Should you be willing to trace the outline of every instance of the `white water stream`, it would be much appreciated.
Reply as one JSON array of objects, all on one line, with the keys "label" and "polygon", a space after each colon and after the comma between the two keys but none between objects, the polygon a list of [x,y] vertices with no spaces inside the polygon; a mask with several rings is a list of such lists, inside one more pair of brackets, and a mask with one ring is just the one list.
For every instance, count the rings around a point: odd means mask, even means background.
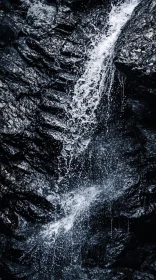
[{"label": "white water stream", "polygon": [[[103,94],[107,96],[108,102],[108,106],[111,106],[110,101],[110,94],[113,82],[115,70],[113,64],[113,60],[115,44],[122,29],[131,16],[134,9],[138,4],[140,0],[127,0],[121,4],[116,6],[112,6],[112,9],[109,15],[108,24],[105,35],[104,33],[99,40],[95,40],[94,47],[90,53],[90,59],[86,64],[84,73],[77,82],[74,89],[73,101],[71,105],[71,119],[68,124],[70,125],[71,137],[66,140],[64,144],[63,155],[65,157],[75,155],[82,152],[88,144],[96,124],[96,116],[95,111]],[[64,195],[61,200],[61,204],[66,216],[54,223],[48,224],[43,234],[47,237],[52,238],[57,235],[63,228],[65,232],[71,230],[74,224],[74,222],[80,214],[89,208],[91,203],[95,200],[98,194],[102,192],[105,188],[104,186],[89,187],[84,189],[81,187],[76,191]]]}]

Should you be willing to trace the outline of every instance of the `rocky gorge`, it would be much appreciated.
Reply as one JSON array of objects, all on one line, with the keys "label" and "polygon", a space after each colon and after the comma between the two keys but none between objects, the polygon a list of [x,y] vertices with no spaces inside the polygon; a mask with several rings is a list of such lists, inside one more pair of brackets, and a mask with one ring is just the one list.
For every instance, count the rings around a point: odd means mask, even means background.
[{"label": "rocky gorge", "polygon": [[156,55],[156,0],[127,0],[123,1],[95,0],[0,0],[0,170],[0,279],[23,280],[156,280],[156,205],[155,144],[156,134],[155,127]]}]

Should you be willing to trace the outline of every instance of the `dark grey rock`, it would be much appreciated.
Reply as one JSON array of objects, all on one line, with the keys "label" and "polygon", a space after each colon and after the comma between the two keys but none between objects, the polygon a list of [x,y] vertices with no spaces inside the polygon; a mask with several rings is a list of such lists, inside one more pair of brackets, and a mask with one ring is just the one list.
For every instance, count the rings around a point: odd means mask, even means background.
[{"label": "dark grey rock", "polygon": [[[1,165],[0,174],[1,183],[0,202],[0,278],[5,279],[48,280],[55,272],[55,280],[104,280],[137,280],[141,279],[154,280],[156,276],[155,264],[156,260],[155,250],[156,246],[156,209],[155,142],[156,138],[155,127],[155,1],[142,1],[134,13],[131,20],[124,28],[116,46],[115,65],[126,77],[124,102],[121,97],[122,87],[116,74],[113,91],[114,102],[112,106],[112,114],[108,124],[110,129],[107,137],[104,122],[104,114],[100,113],[104,106],[100,103],[98,115],[99,124],[90,144],[83,156],[72,163],[73,175],[66,184],[75,186],[78,182],[80,173],[86,184],[91,182],[98,187],[104,180],[108,183],[108,176],[113,180],[108,184],[108,189],[91,207],[90,213],[82,223],[76,221],[74,225],[75,232],[72,237],[62,233],[62,239],[56,241],[55,246],[46,246],[40,233],[49,222],[55,219],[62,219],[65,214],[60,205],[60,193],[56,192],[56,184],[58,177],[59,158],[62,147],[62,136],[67,133],[66,123],[74,85],[84,66],[84,62],[87,57],[86,49],[89,45],[91,37],[87,35],[96,33],[94,26],[102,30],[104,25],[105,7],[110,8],[108,1],[96,1],[66,0],[58,1],[46,0],[40,1],[18,0],[0,0],[0,110],[0,161]],[[81,268],[74,263],[69,266],[73,249],[77,251],[81,241]],[[80,226],[84,236],[79,236]],[[54,251],[57,257],[54,264]],[[65,172],[63,162],[62,175]],[[124,103],[125,110],[120,110]],[[60,187],[66,186],[64,182]]]},{"label": "dark grey rock", "polygon": [[148,1],[141,1],[140,5],[136,9],[131,19],[126,26],[123,31],[118,40],[116,48],[116,52],[115,63],[118,68],[135,82],[139,84],[141,90],[141,86],[148,88],[145,90],[149,96],[151,90],[152,91],[155,92],[155,76],[156,68],[155,51],[156,47],[155,42],[155,36],[156,38],[155,29],[156,5],[155,1],[152,0]]}]

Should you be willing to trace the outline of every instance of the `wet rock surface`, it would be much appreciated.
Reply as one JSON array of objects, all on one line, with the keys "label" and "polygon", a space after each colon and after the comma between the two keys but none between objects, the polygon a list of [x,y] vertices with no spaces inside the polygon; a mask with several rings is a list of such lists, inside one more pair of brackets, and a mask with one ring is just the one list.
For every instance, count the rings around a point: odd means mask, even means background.
[{"label": "wet rock surface", "polygon": [[121,36],[118,39],[116,56],[115,61],[116,66],[124,73],[135,83],[135,81],[138,86],[141,93],[144,87],[144,96],[147,91],[148,95],[155,92],[155,73],[156,69],[155,52],[156,47],[155,42],[156,35],[155,32],[156,3],[152,0],[147,2],[146,1],[142,1],[136,10],[134,16],[126,26],[127,32],[122,32]]},{"label": "wet rock surface", "polygon": [[[74,85],[84,66],[84,62],[87,57],[86,49],[90,44],[92,35],[97,33],[96,27],[102,29],[105,12],[98,12],[106,7],[106,1],[96,1],[66,0],[58,1],[0,0],[0,148],[0,179],[1,183],[0,202],[0,275],[1,279],[49,280],[51,262],[53,261],[51,249],[47,250],[44,243],[39,245],[37,237],[40,228],[57,216],[64,217],[64,213],[59,204],[59,197],[55,193],[55,187],[58,176],[59,161],[58,160],[62,147],[61,136],[67,133],[65,125]],[[109,121],[109,135],[105,137],[106,131],[104,120],[99,112],[99,124],[96,132],[86,152],[84,162],[74,162],[73,171],[78,174],[70,180],[72,184],[76,184],[79,176],[79,169],[85,178],[91,180],[97,185],[110,174],[115,177],[115,189],[123,188],[121,194],[117,196],[110,192],[107,198],[103,197],[92,206],[90,215],[86,222],[89,226],[86,240],[82,242],[81,255],[82,268],[73,264],[68,267],[65,263],[60,243],[57,250],[62,253],[62,257],[55,262],[62,265],[62,271],[55,267],[56,280],[86,280],[90,279],[103,280],[138,280],[143,279],[152,280],[156,279],[156,206],[155,145],[156,136],[155,131],[155,29],[156,5],[155,0],[141,2],[135,11],[130,21],[123,30],[116,46],[115,64],[118,70],[123,72],[122,83],[117,74],[114,87],[114,103],[112,107],[112,117]],[[125,173],[123,181],[114,175],[115,166],[119,164],[109,147],[110,141],[115,148],[114,151],[122,158],[125,166]],[[124,99],[120,97],[124,80]],[[119,165],[118,170],[119,174],[123,172],[123,167]],[[109,156],[112,168],[106,165]],[[105,166],[102,174],[99,165]],[[47,254],[43,257],[45,249]],[[31,238],[32,242],[27,242]]]}]

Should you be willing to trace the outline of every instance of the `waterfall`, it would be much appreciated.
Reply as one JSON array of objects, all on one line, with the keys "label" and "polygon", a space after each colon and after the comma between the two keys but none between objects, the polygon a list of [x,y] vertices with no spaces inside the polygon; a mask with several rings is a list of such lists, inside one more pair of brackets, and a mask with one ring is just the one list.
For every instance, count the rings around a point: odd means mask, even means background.
[{"label": "waterfall", "polygon": [[[57,279],[62,280],[64,279],[62,275],[57,278],[54,275],[63,271],[62,267],[73,265],[81,266],[81,247],[84,243],[86,239],[86,233],[89,227],[86,221],[90,215],[90,211],[101,203],[103,206],[105,199],[110,199],[114,196],[120,195],[120,190],[116,191],[114,182],[117,178],[116,174],[99,185],[94,184],[90,185],[82,184],[65,193],[61,192],[61,197],[58,197],[61,214],[56,214],[55,221],[54,219],[41,228],[39,235],[35,235],[27,241],[28,250],[35,248],[31,256],[35,262],[34,267],[40,274],[40,279],[45,279],[44,277],[46,274],[49,280]],[[89,54],[89,59],[86,64],[84,72],[75,85],[73,97],[70,109],[70,118],[67,123],[70,133],[63,139],[64,145],[62,155],[65,159],[79,155],[88,145],[94,132],[97,123],[96,114],[96,110],[102,97],[106,96],[107,101],[106,122],[109,117],[109,108],[111,105],[111,91],[114,79],[115,67],[114,69],[113,60],[115,44],[122,29],[125,24],[129,19],[134,9],[138,4],[140,0],[127,0],[114,7],[113,5],[108,18],[108,22],[104,34],[100,35],[100,38],[96,38]],[[124,185],[125,178],[123,170],[121,167],[119,177],[123,177],[115,184]],[[112,161],[116,151],[113,149],[116,143],[116,139],[111,143],[113,152]],[[36,263],[36,255],[41,252],[40,264]],[[49,198],[53,204],[53,198]],[[112,234],[112,224],[111,222],[111,236]],[[109,151],[107,151],[109,157]],[[104,166],[100,168],[106,168]],[[107,144],[105,148],[107,149]]]},{"label": "waterfall", "polygon": [[115,44],[123,27],[130,17],[134,9],[138,4],[140,0],[127,0],[122,3],[112,7],[109,15],[104,34],[95,39],[89,54],[89,59],[86,64],[84,72],[75,85],[74,90],[73,98],[69,112],[70,118],[67,124],[69,132],[68,137],[64,138],[64,145],[62,153],[63,158],[74,157],[81,153],[88,145],[97,123],[96,116],[96,110],[103,95],[107,98],[106,126],[109,118],[109,109],[111,105],[111,91],[114,79],[115,68],[113,62]]},{"label": "waterfall", "polygon": [[[122,29],[125,24],[129,19],[134,9],[138,4],[140,0],[126,0],[125,2],[116,6],[112,6],[108,21],[108,25],[104,34],[100,36],[100,39],[95,39],[94,45],[90,53],[89,61],[86,63],[84,72],[75,85],[73,98],[70,111],[71,118],[68,123],[71,133],[71,137],[67,138],[64,144],[63,155],[66,156],[70,154],[73,156],[79,154],[87,147],[95,128],[97,120],[95,112],[102,96],[106,94],[108,102],[108,111],[106,115],[109,114],[109,108],[111,99],[110,94],[113,82],[115,70],[113,64],[113,60],[115,44]],[[92,186],[90,187],[78,186],[78,189],[63,195],[60,203],[64,213],[65,213],[65,217],[62,218],[53,223],[48,224],[44,229],[42,233],[46,240],[53,241],[63,232],[67,233],[72,230],[75,222],[78,217],[85,215],[91,205],[105,189],[111,189],[112,180],[104,183],[104,186]]]}]

